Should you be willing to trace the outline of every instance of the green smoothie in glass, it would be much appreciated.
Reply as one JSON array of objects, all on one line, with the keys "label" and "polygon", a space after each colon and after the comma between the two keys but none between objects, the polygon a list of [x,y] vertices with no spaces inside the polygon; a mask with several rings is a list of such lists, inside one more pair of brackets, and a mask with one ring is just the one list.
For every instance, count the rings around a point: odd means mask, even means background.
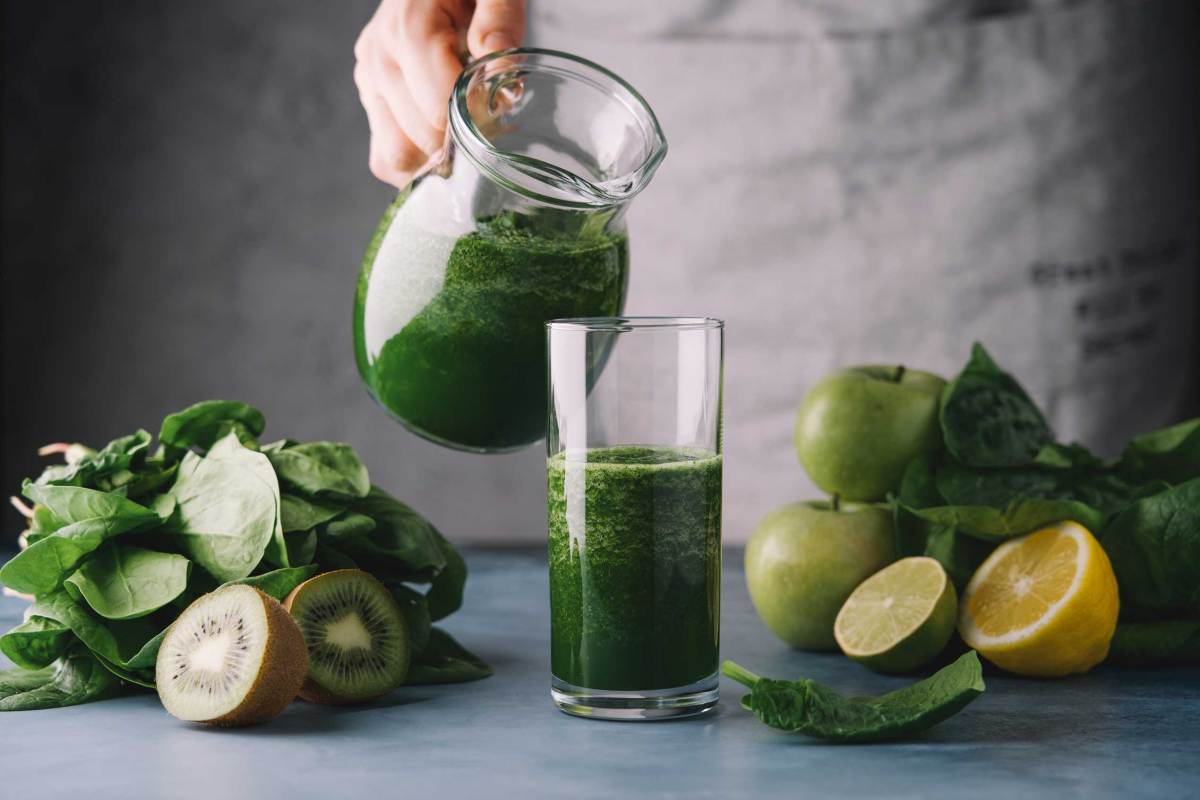
[{"label": "green smoothie in glass", "polygon": [[694,448],[623,446],[559,453],[548,460],[549,548],[553,678],[565,684],[586,689],[642,692],[690,686],[713,675],[718,667],[722,458],[719,454]]}]

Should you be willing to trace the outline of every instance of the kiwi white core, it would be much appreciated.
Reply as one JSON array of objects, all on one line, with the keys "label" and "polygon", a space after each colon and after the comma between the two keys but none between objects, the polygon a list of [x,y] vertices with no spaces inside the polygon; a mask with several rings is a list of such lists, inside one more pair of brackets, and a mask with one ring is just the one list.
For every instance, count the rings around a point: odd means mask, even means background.
[{"label": "kiwi white core", "polygon": [[203,597],[187,609],[176,621],[162,643],[156,669],[156,683],[161,699],[169,712],[181,719],[199,721],[216,719],[238,707],[256,680],[267,644],[268,622],[263,601],[255,590],[247,586],[235,586]]},{"label": "kiwi white core", "polygon": [[326,624],[324,633],[326,641],[338,646],[347,650],[358,649],[368,650],[372,649],[373,641],[372,637],[365,627],[357,614],[351,612],[337,620]]}]

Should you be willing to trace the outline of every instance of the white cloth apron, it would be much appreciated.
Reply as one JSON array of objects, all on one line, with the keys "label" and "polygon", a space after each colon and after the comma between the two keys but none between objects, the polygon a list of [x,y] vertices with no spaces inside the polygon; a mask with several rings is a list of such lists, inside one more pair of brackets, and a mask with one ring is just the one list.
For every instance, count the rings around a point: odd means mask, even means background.
[{"label": "white cloth apron", "polygon": [[902,363],[951,375],[965,362],[972,340],[978,340],[1034,394],[1059,433],[1109,454],[1132,434],[1166,423],[1194,403],[1198,369],[1197,166],[1195,4],[1188,0],[1014,3],[913,0],[746,0],[742,2],[533,0],[530,43],[588,56],[628,79],[655,108],[671,146],[665,164],[631,213],[632,272],[628,311],[633,314],[711,315],[726,319],[726,540],[741,540],[769,508],[816,493],[797,463],[791,440],[794,411],[804,391],[825,373],[844,364]]}]

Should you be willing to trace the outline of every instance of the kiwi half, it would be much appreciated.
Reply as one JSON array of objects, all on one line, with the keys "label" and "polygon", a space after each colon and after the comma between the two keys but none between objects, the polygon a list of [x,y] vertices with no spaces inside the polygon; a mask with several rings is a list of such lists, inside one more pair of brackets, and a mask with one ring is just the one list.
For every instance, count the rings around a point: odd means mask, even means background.
[{"label": "kiwi half", "polygon": [[369,573],[354,568],[323,573],[299,585],[283,602],[299,626],[308,649],[309,663],[308,676],[300,690],[300,696],[309,701],[328,704],[346,704],[366,701],[390,692],[404,682],[409,668],[410,650],[406,620],[391,592]]},{"label": "kiwi half", "polygon": [[202,596],[187,607],[166,632],[156,659],[156,686],[165,709],[179,719],[221,726],[236,726],[260,723],[277,715],[295,699],[308,671],[308,658],[303,638],[296,623],[279,602],[251,586],[231,585]]}]

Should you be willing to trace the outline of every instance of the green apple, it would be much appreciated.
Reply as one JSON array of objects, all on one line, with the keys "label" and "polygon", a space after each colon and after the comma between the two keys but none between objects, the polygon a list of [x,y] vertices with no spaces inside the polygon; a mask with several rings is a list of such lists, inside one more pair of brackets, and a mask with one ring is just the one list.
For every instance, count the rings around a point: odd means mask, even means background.
[{"label": "green apple", "polygon": [[827,501],[811,501],[785,505],[766,516],[749,539],[745,553],[745,570],[750,596],[761,619],[780,638],[795,647],[814,650],[835,650],[834,622],[844,602],[861,582],[896,559],[891,511],[883,505],[843,503],[836,507]]},{"label": "green apple", "polygon": [[888,366],[862,366],[840,370],[824,378],[806,394],[797,412],[794,437],[798,458],[814,483],[824,491],[850,501],[882,501],[889,491],[897,490],[905,468],[912,459],[941,445],[938,409],[940,394],[947,382],[931,373]]}]

